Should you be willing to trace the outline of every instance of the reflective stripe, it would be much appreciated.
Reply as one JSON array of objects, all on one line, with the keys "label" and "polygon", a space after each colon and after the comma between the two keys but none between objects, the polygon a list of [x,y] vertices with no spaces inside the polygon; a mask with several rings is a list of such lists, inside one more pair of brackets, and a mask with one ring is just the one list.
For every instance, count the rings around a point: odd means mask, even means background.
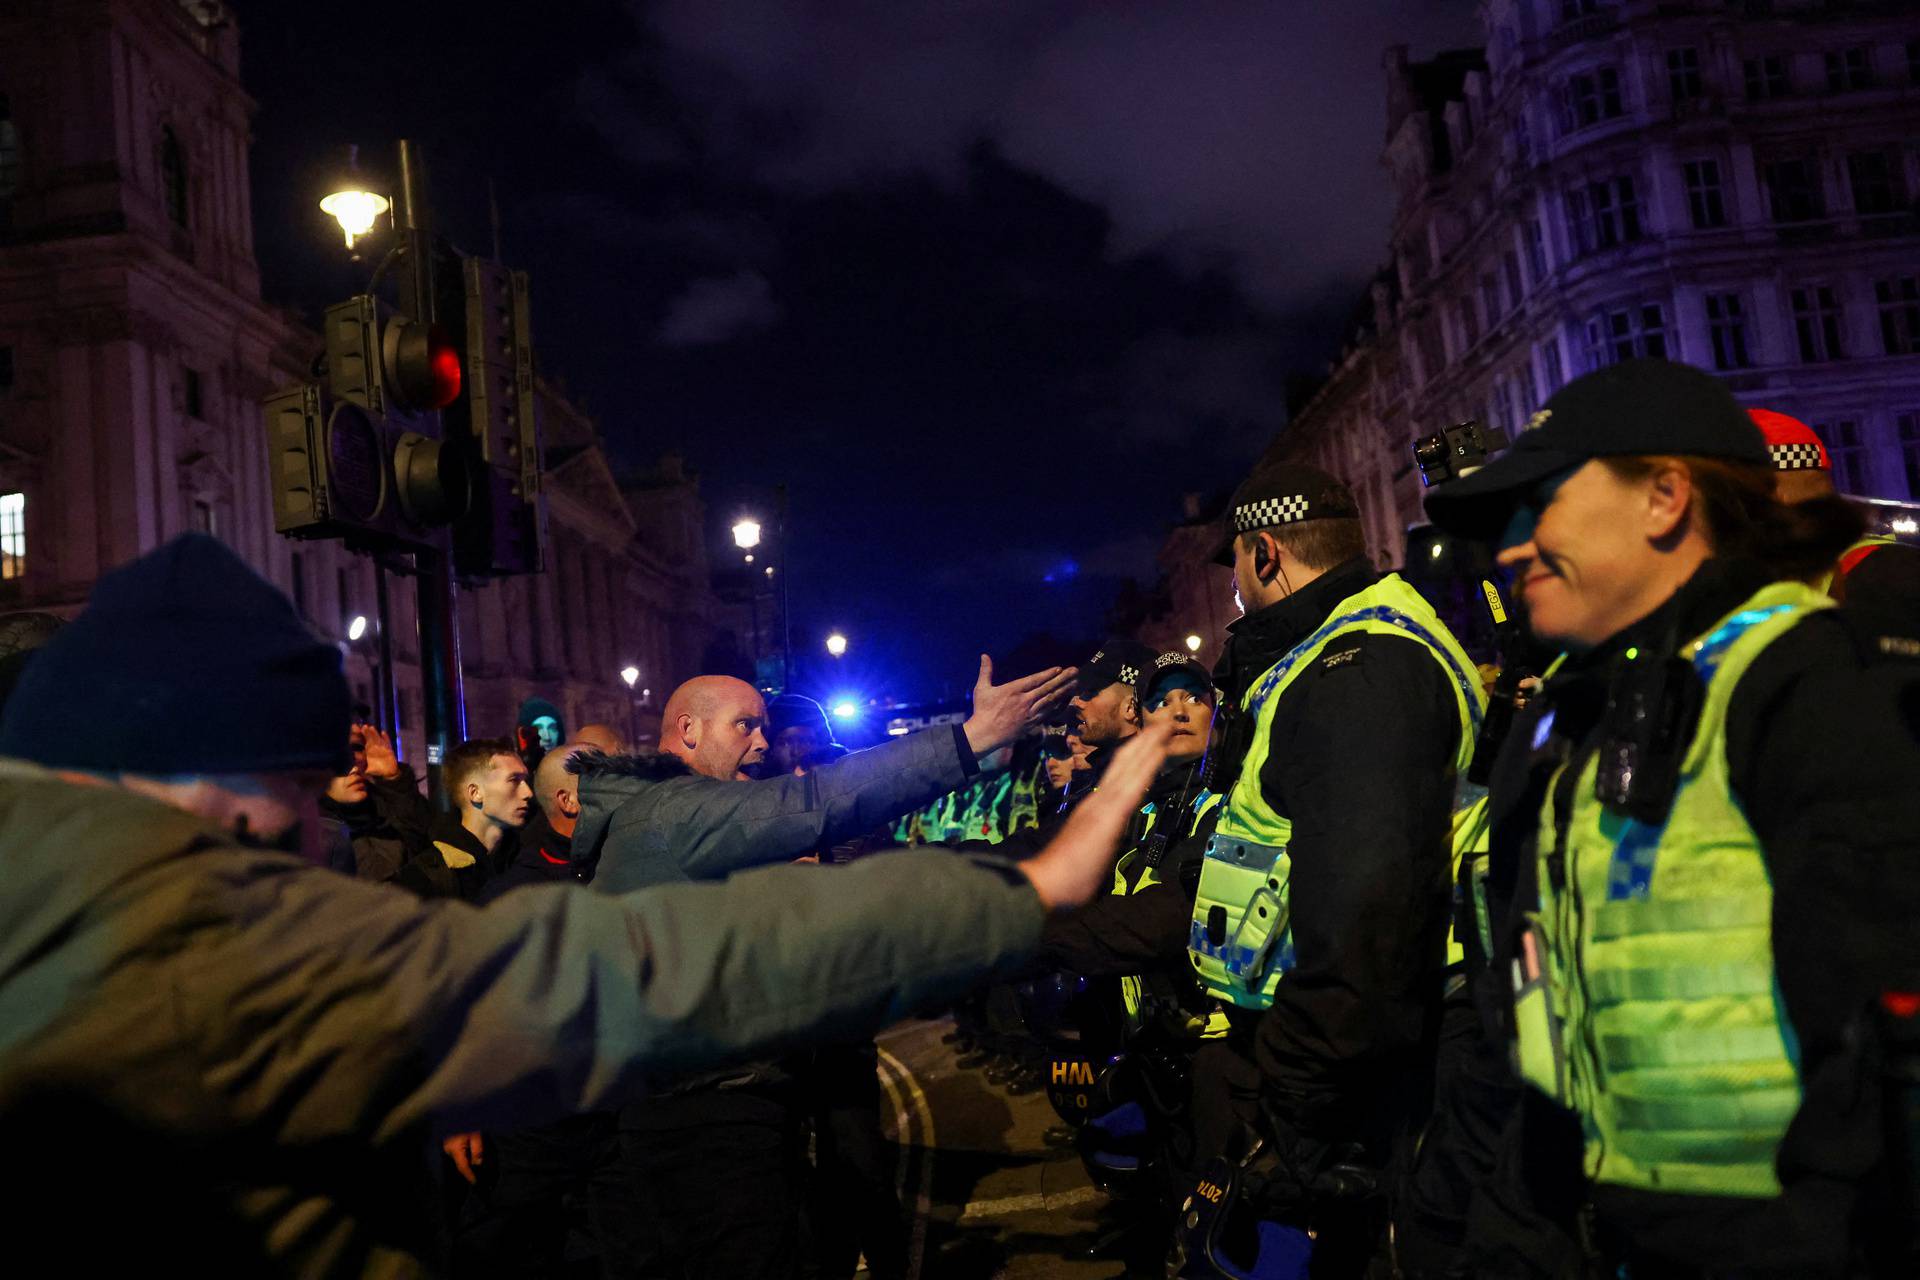
[{"label": "reflective stripe", "polygon": [[1689,1093],[1655,1096],[1635,1096],[1616,1087],[1610,1102],[1623,1126],[1641,1130],[1686,1132],[1707,1129],[1766,1129],[1777,1135],[1798,1111],[1801,1091],[1790,1083],[1753,1087],[1733,1087],[1716,1094]]},{"label": "reflective stripe", "polygon": [[1650,1068],[1715,1065],[1780,1061],[1785,1055],[1785,1043],[1779,1027],[1765,1026],[1625,1035],[1599,1036],[1603,1067],[1610,1074]]},{"label": "reflective stripe", "polygon": [[1633,969],[1605,969],[1588,975],[1588,989],[1593,1006],[1608,1005],[1634,1000],[1688,1000],[1719,996],[1772,996],[1775,978],[1770,967],[1759,964],[1728,964],[1724,965]]},{"label": "reflective stripe", "polygon": [[1595,941],[1607,941],[1632,936],[1668,933],[1717,932],[1740,928],[1771,927],[1772,897],[1767,892],[1701,898],[1597,903],[1591,910],[1590,937]]},{"label": "reflective stripe", "polygon": [[1246,704],[1249,715],[1257,720],[1265,704],[1303,658],[1315,652],[1341,632],[1372,622],[1380,622],[1410,635],[1422,643],[1441,659],[1452,675],[1468,708],[1473,728],[1469,741],[1477,733],[1483,714],[1480,683],[1475,675],[1470,675],[1431,631],[1399,609],[1389,606],[1372,606],[1334,618],[1286,654],[1263,678]]}]

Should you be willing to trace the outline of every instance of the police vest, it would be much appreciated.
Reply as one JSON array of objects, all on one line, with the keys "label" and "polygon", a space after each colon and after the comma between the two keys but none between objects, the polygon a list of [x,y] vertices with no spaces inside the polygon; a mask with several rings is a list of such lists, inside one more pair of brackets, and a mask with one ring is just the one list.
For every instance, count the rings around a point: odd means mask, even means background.
[{"label": "police vest", "polygon": [[[1726,756],[1726,714],[1738,680],[1769,644],[1830,601],[1802,583],[1777,583],[1764,588],[1683,650],[1704,682],[1703,705],[1666,821],[1654,826],[1613,814],[1595,798],[1597,754],[1578,767],[1563,842],[1556,843],[1554,804],[1544,804],[1539,828],[1541,901],[1516,965],[1517,1053],[1522,1076],[1583,1118],[1586,1174],[1597,1182],[1668,1193],[1753,1197],[1778,1195],[1774,1154],[1801,1097],[1792,1033],[1780,1016],[1771,945],[1772,890],[1760,845],[1731,791]],[[1557,794],[1570,763],[1555,773],[1548,795]],[[1556,874],[1550,856],[1558,846],[1564,853]]]},{"label": "police vest", "polygon": [[[1124,975],[1119,979],[1128,1034],[1141,1030],[1151,1014],[1177,1025],[1177,1035],[1188,1038],[1214,1038],[1225,1035],[1227,1027],[1224,1012],[1214,1008],[1203,1016],[1184,1007],[1170,984],[1155,983],[1152,976]],[[1156,864],[1143,866],[1137,879],[1129,884],[1127,877],[1136,860],[1144,857],[1142,849],[1158,822],[1157,806],[1150,802],[1140,811],[1146,820],[1137,843],[1122,855],[1114,867],[1112,894],[1125,897],[1162,882]],[[1223,796],[1203,789],[1195,799],[1186,829],[1171,838],[1191,837],[1221,804]]]},{"label": "police vest", "polygon": [[1388,575],[1337,604],[1326,623],[1290,651],[1253,683],[1241,703],[1253,730],[1251,744],[1205,855],[1190,933],[1189,953],[1197,975],[1209,994],[1243,1007],[1268,1008],[1283,974],[1294,965],[1290,923],[1290,820],[1272,808],[1262,791],[1259,774],[1266,763],[1276,710],[1287,688],[1338,637],[1358,633],[1393,635],[1419,642],[1443,668],[1454,691],[1460,719],[1454,769],[1464,779],[1485,703],[1475,666],[1424,599],[1398,575]]}]

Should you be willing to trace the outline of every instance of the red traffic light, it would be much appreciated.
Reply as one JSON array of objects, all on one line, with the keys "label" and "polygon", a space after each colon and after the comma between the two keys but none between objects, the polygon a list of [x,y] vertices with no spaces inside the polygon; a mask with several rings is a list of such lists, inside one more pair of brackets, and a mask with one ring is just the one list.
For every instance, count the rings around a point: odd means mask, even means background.
[{"label": "red traffic light", "polygon": [[438,325],[423,325],[397,315],[387,322],[383,345],[388,377],[386,383],[404,409],[415,411],[444,409],[460,397],[463,383],[463,366],[461,356],[449,333]]}]

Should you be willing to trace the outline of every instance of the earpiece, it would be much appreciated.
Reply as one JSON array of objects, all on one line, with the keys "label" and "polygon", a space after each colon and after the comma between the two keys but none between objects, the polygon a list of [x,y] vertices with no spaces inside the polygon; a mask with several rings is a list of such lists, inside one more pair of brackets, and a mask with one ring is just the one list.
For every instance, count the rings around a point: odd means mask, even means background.
[{"label": "earpiece", "polygon": [[1257,541],[1254,556],[1254,565],[1256,576],[1262,583],[1270,582],[1276,569],[1274,558],[1264,541]]}]

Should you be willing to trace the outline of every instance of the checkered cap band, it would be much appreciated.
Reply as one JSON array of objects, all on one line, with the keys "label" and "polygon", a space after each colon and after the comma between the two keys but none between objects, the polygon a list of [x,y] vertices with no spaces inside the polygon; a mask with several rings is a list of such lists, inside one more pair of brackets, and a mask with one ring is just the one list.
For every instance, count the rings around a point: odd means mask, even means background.
[{"label": "checkered cap band", "polygon": [[1122,683],[1133,685],[1138,685],[1140,673],[1139,669],[1131,665],[1123,663],[1119,669],[1119,678]]},{"label": "checkered cap band", "polygon": [[1262,499],[1236,508],[1234,514],[1236,532],[1243,533],[1276,525],[1300,521],[1306,518],[1310,505],[1306,495],[1287,496]]},{"label": "checkered cap band", "polygon": [[1774,469],[1781,471],[1792,471],[1814,469],[1826,469],[1819,445],[1810,443],[1769,445],[1769,449]]}]

